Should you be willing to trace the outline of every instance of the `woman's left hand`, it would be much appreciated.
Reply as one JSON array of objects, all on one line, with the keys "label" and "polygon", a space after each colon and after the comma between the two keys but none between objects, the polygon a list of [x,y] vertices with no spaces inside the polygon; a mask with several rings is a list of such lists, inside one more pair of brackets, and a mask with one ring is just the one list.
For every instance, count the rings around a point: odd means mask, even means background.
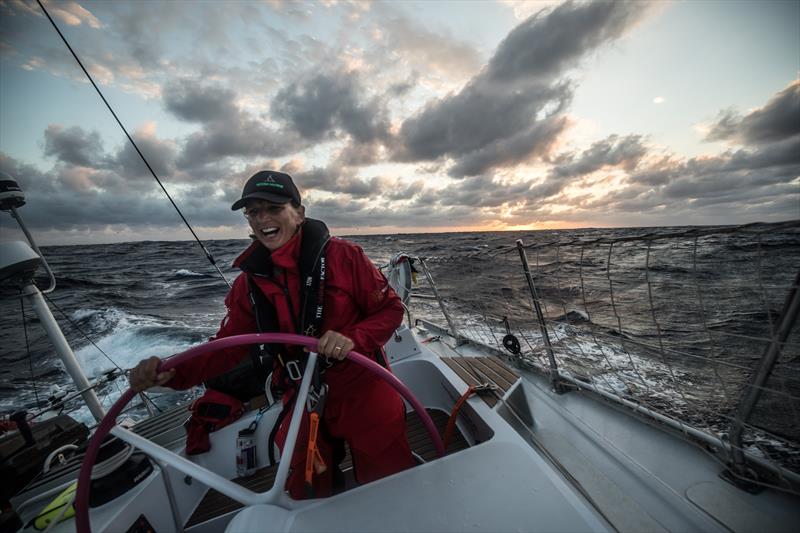
[{"label": "woman's left hand", "polygon": [[349,338],[335,331],[329,330],[322,335],[318,342],[318,354],[336,360],[343,360],[346,356],[354,347],[354,342]]}]

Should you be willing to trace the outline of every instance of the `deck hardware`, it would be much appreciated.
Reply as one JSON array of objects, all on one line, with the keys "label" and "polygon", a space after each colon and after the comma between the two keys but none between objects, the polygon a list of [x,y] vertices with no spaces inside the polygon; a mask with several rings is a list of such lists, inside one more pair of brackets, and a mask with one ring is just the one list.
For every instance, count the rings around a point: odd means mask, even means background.
[{"label": "deck hardware", "polygon": [[507,316],[503,316],[502,320],[505,326],[506,334],[503,338],[502,341],[504,348],[514,355],[519,355],[521,352],[521,346],[519,340],[512,334]]},{"label": "deck hardware", "polygon": [[516,243],[522,264],[525,276],[531,293],[532,301],[540,328],[548,357],[550,369],[549,372],[551,384],[555,392],[560,393],[566,392],[570,389],[565,388],[562,384],[546,325],[540,302],[531,273],[526,253],[524,249],[522,240],[518,239]]},{"label": "deck hardware", "polygon": [[447,310],[434,282],[428,267],[424,259],[420,256],[419,262],[423,272],[425,275],[428,282],[434,293],[436,299],[443,314],[444,315],[449,327],[449,334],[455,339],[458,345],[462,344],[467,341],[459,334],[451,317]]},{"label": "deck hardware", "polygon": [[286,363],[285,367],[287,370],[289,376],[292,380],[297,381],[302,380],[302,373],[300,370],[298,362],[295,360],[291,360]]}]

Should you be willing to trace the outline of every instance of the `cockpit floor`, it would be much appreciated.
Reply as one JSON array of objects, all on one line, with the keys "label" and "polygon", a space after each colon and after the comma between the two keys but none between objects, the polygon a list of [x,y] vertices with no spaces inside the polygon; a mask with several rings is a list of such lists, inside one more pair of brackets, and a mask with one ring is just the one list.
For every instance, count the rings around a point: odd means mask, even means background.
[{"label": "cockpit floor", "polygon": [[[188,528],[231,512],[242,507],[240,503],[210,488],[184,527]],[[409,412],[407,416],[407,436],[411,450],[425,461],[433,460],[436,456],[436,450],[420,418],[413,412]],[[255,492],[264,492],[272,488],[277,470],[277,464],[260,469],[252,476],[234,479],[232,481]],[[427,409],[428,413],[437,427],[440,435],[444,433],[450,415],[444,411],[436,409]],[[460,431],[456,430],[446,452],[450,454],[469,447],[468,443]],[[352,485],[352,463],[349,452],[341,465],[342,470],[349,479],[348,486]]]}]

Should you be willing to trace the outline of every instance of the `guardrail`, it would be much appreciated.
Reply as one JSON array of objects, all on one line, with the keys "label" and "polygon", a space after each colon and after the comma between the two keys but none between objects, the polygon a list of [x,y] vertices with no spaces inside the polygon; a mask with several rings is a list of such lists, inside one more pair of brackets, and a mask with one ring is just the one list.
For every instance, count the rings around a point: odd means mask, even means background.
[{"label": "guardrail", "polygon": [[800,334],[795,326],[800,306],[800,220],[781,223],[641,232],[636,230],[593,230],[535,233],[507,247],[425,258],[420,263],[435,300],[410,298],[413,314],[430,319],[440,311],[445,314],[451,335],[502,350],[505,336],[512,333],[521,349],[509,357],[549,375],[555,388],[591,390],[674,428],[688,439],[713,448],[735,482],[748,486],[768,485],[797,493],[800,469]]}]

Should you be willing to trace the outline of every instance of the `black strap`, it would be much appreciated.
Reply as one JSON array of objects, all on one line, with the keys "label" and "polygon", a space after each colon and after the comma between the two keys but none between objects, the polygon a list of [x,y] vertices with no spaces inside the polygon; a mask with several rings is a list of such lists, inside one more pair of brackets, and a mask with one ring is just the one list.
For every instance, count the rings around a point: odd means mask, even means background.
[{"label": "black strap", "polygon": [[[257,286],[252,276],[247,273],[248,294],[251,305],[252,312],[256,323],[257,332],[261,333],[279,331],[279,324],[276,310],[263,293]],[[283,347],[279,344],[272,343],[263,345],[253,345],[251,348],[251,356],[254,361],[254,365],[259,364],[265,364],[263,359],[268,359],[270,364],[267,368],[271,369],[274,358],[280,354]]]},{"label": "black strap", "polygon": [[325,252],[330,236],[327,226],[323,222],[313,219],[306,219],[303,228],[299,265],[302,299],[301,312],[301,330],[296,333],[317,337],[322,334],[325,283],[327,266]]}]

